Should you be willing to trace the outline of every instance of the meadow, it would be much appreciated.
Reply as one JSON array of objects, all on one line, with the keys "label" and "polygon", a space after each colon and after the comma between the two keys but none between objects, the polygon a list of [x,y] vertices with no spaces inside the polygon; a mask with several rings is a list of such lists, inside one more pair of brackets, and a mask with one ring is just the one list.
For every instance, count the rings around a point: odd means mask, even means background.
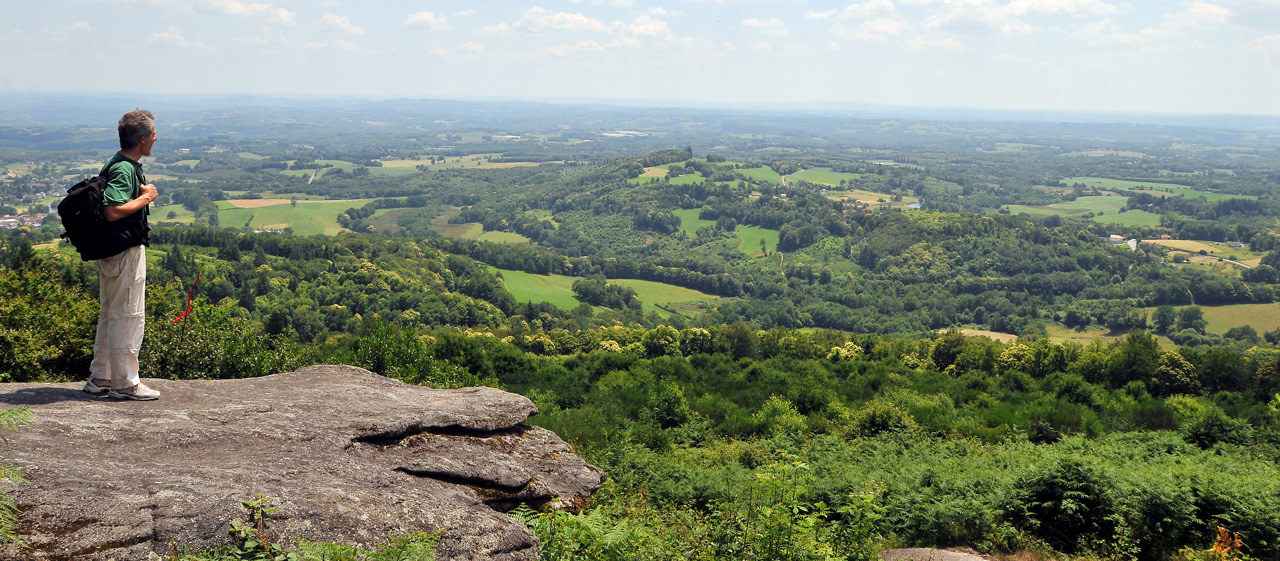
[{"label": "meadow", "polygon": [[[573,283],[578,278],[561,275],[539,275],[512,270],[491,268],[501,274],[507,289],[518,302],[547,302],[566,310],[575,308],[581,304],[575,297],[572,290]],[[608,282],[633,289],[642,303],[642,311],[654,312],[664,317],[672,316],[671,309],[681,313],[698,311],[697,303],[714,300],[719,297],[698,291],[659,282],[631,279],[613,279]]]},{"label": "meadow", "polygon": [[763,166],[756,168],[742,168],[735,171],[747,178],[774,184],[781,184],[782,180],[780,175],[770,167]]},{"label": "meadow", "polygon": [[343,231],[337,222],[337,216],[349,208],[359,208],[373,199],[355,199],[351,200],[336,200],[314,201],[299,200],[295,207],[287,201],[281,204],[256,208],[237,208],[234,201],[217,201],[220,224],[229,227],[246,227],[265,230],[280,230],[290,226],[297,235],[328,234],[335,234]]},{"label": "meadow", "polygon": [[803,181],[835,187],[840,185],[842,180],[848,184],[861,178],[861,174],[837,172],[828,167],[820,167],[814,168],[806,169],[788,176],[788,179],[794,181]]},{"label": "meadow", "polygon": [[1134,181],[1085,176],[1063,178],[1061,181],[1068,186],[1078,183],[1091,187],[1105,190],[1143,192],[1155,195],[1171,195],[1195,198],[1203,197],[1209,202],[1234,199],[1245,199],[1256,200],[1257,196],[1218,193],[1214,192],[1198,191],[1182,185],[1149,181]]},{"label": "meadow", "polygon": [[715,221],[701,219],[698,217],[701,209],[684,209],[673,211],[673,214],[681,220],[680,228],[686,237],[692,237],[698,229],[705,227],[713,227],[716,225]]},{"label": "meadow", "polygon": [[[1109,345],[1117,342],[1123,339],[1123,335],[1113,334],[1104,329],[1094,329],[1078,330],[1055,324],[1051,324],[1047,326],[1048,339],[1054,343],[1061,344],[1068,342],[1072,342],[1087,346],[1097,342]],[[1171,351],[1177,349],[1177,344],[1163,335],[1155,335],[1160,348],[1166,351]]]},{"label": "meadow", "polygon": [[1134,210],[1119,212],[1129,200],[1127,196],[1081,196],[1072,201],[1039,206],[1010,205],[1006,207],[1014,215],[1024,213],[1034,215],[1055,215],[1078,218],[1093,212],[1093,220],[1100,223],[1139,226],[1159,226],[1159,215],[1143,211]]},{"label": "meadow", "polygon": [[[764,255],[760,249],[762,239],[770,251],[775,251],[779,240],[779,231],[755,226],[737,225],[735,232],[739,239],[738,250],[752,257]],[[701,209],[683,209],[672,212],[681,220],[681,229],[687,237],[692,237],[699,228],[716,226],[714,221],[697,218]]]},{"label": "meadow", "polygon": [[776,251],[779,240],[779,231],[755,226],[748,226],[740,225],[735,229],[741,241],[738,247],[739,251],[753,257],[762,255],[761,246],[762,241],[770,252]]},{"label": "meadow", "polygon": [[1200,306],[1207,324],[1207,331],[1218,334],[1222,334],[1234,327],[1252,326],[1259,334],[1280,329],[1280,303],[1267,303],[1265,304],[1240,304],[1221,306]]},{"label": "meadow", "polygon": [[1151,239],[1142,241],[1153,244],[1158,244],[1165,247],[1193,254],[1199,254],[1202,250],[1205,254],[1225,258],[1234,256],[1240,261],[1248,261],[1262,258],[1266,253],[1255,253],[1243,247],[1239,248],[1232,248],[1223,243],[1191,240],[1171,240]]}]

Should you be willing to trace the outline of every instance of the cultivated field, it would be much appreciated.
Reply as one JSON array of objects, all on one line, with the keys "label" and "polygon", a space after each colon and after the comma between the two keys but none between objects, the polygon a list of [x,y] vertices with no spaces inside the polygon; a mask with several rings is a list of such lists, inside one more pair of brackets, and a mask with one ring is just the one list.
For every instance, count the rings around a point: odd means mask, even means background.
[{"label": "cultivated field", "polygon": [[269,198],[261,199],[228,199],[226,202],[236,208],[259,208],[286,204],[290,204],[291,199]]},{"label": "cultivated field", "polygon": [[903,196],[901,201],[891,201],[892,195],[888,194],[856,189],[849,189],[841,191],[829,191],[826,196],[831,200],[854,201],[870,205],[877,205],[887,201],[894,208],[902,207],[907,204],[919,202],[919,198],[915,196]]}]

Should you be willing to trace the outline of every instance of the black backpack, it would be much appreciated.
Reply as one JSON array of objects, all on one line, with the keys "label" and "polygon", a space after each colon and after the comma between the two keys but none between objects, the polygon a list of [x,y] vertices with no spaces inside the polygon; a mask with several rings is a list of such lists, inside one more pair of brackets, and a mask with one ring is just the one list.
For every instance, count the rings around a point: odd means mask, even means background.
[{"label": "black backpack", "polygon": [[100,174],[83,180],[69,188],[68,194],[58,205],[58,212],[65,231],[61,237],[66,238],[76,249],[85,262],[115,256],[135,245],[146,245],[149,241],[146,211],[142,210],[128,217],[112,222],[106,220],[103,210],[103,198],[108,182],[105,174],[116,161],[112,161]]}]

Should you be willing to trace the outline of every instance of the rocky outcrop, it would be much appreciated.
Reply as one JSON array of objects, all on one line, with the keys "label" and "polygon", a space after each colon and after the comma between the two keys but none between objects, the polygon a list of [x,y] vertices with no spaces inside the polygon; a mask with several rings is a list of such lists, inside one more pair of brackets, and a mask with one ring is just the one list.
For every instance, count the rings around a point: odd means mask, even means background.
[{"label": "rocky outcrop", "polygon": [[230,521],[246,517],[242,502],[260,493],[273,498],[275,536],[345,542],[370,547],[397,535],[445,530],[438,554],[441,560],[536,560],[538,542],[526,528],[500,512],[525,502],[543,508],[581,509],[604,480],[602,471],[582,461],[555,433],[523,423],[537,409],[527,398],[490,388],[436,390],[408,385],[353,367],[321,366],[255,379],[203,381],[146,380],[163,394],[159,401],[133,402],[91,396],[80,391],[81,384],[0,384],[0,405],[29,405],[37,420],[9,436],[0,456],[23,470],[31,483],[5,486],[22,510],[18,532],[31,549],[2,549],[0,557],[30,559],[146,559],[149,553],[167,554],[174,543],[196,549],[228,542]]}]

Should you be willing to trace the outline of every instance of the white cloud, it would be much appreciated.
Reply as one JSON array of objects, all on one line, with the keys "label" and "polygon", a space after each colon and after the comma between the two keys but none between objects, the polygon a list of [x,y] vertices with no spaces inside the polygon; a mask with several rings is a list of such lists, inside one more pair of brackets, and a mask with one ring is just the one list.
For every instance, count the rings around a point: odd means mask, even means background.
[{"label": "white cloud", "polygon": [[780,19],[776,18],[761,19],[759,18],[749,18],[741,21],[741,25],[745,28],[756,32],[765,35],[786,37],[790,35],[790,31]]},{"label": "white cloud", "polygon": [[1280,53],[1280,34],[1261,37],[1254,40],[1250,43],[1250,48],[1257,52],[1266,54],[1275,53]]},{"label": "white cloud", "polygon": [[881,16],[895,13],[895,6],[891,0],[868,0],[861,3],[851,3],[843,9],[839,11],[838,17],[841,19],[863,19],[877,16]]},{"label": "white cloud", "polygon": [[1166,16],[1166,25],[1181,28],[1205,25],[1220,25],[1228,23],[1231,17],[1231,11],[1227,8],[1206,2],[1196,2],[1184,10],[1184,11]]},{"label": "white cloud", "polygon": [[480,54],[484,52],[484,47],[480,44],[472,42],[461,44],[459,48],[476,54]]},{"label": "white cloud", "polygon": [[436,14],[430,11],[420,11],[409,16],[404,20],[404,25],[422,27],[435,31],[443,30],[448,28],[447,19],[445,16]]},{"label": "white cloud", "polygon": [[340,16],[332,14],[327,14],[321,18],[320,24],[322,29],[332,31],[339,31],[354,35],[363,35],[365,32],[362,27],[352,25],[347,16]]},{"label": "white cloud", "polygon": [[915,37],[908,43],[912,48],[923,49],[961,50],[965,47],[962,42],[952,39],[944,39],[930,40],[919,37]]},{"label": "white cloud", "polygon": [[510,24],[502,23],[484,28],[480,31],[494,33],[504,33],[512,31],[534,33],[540,33],[548,30],[593,31],[604,32],[607,28],[603,23],[580,13],[557,12],[552,13],[541,7],[534,7],[524,11],[520,19]]},{"label": "white cloud", "polygon": [[458,17],[467,17],[475,15],[476,12],[473,10],[459,10],[453,12],[452,15]]},{"label": "white cloud", "polygon": [[625,34],[638,36],[661,37],[671,37],[671,30],[666,22],[651,17],[647,15],[639,15],[631,23],[627,23],[620,20],[613,23],[611,28]]},{"label": "white cloud", "polygon": [[147,37],[148,42],[153,42],[170,43],[182,46],[187,46],[187,41],[181,30],[177,26],[172,26],[166,31],[153,33]]},{"label": "white cloud", "polygon": [[855,28],[851,29],[842,24],[837,24],[832,27],[832,32],[836,35],[850,40],[873,41],[883,41],[894,35],[898,35],[908,30],[909,26],[904,20],[892,18],[878,18],[863,22]]},{"label": "white cloud", "polygon": [[668,10],[661,7],[654,7],[649,10],[649,15],[659,17],[680,17],[686,15],[681,11]]},{"label": "white cloud", "polygon": [[1075,37],[1096,43],[1109,42],[1125,44],[1152,44],[1157,42],[1184,38],[1191,29],[1202,27],[1228,24],[1232,16],[1231,10],[1225,7],[1198,0],[1181,11],[1165,14],[1161,25],[1142,29],[1136,33],[1124,31],[1118,24],[1107,18],[1081,28],[1074,33]]},{"label": "white cloud", "polygon": [[599,52],[606,49],[594,40],[590,40],[580,42],[574,46],[570,46],[566,44],[562,44],[557,47],[551,47],[547,48],[547,52],[560,56],[563,56],[579,52]]},{"label": "white cloud", "polygon": [[1016,17],[1027,15],[1052,16],[1104,15],[1112,14],[1117,11],[1116,7],[1100,0],[1013,0],[1003,9],[1007,15]]},{"label": "white cloud", "polygon": [[83,22],[78,22],[67,27],[68,31],[81,31],[88,32],[93,30],[90,24],[82,21]]},{"label": "white cloud", "polygon": [[268,21],[290,24],[294,24],[295,13],[283,8],[277,8],[273,5],[268,3],[249,3],[238,0],[208,0],[209,6],[227,15],[264,19]]},{"label": "white cloud", "polygon": [[441,47],[437,48],[429,49],[428,53],[434,56],[442,57],[446,57],[450,56],[450,52],[446,48]]},{"label": "white cloud", "polygon": [[810,11],[805,13],[804,17],[808,19],[823,20],[829,19],[837,14],[838,10],[834,9],[823,11],[822,12]]}]

